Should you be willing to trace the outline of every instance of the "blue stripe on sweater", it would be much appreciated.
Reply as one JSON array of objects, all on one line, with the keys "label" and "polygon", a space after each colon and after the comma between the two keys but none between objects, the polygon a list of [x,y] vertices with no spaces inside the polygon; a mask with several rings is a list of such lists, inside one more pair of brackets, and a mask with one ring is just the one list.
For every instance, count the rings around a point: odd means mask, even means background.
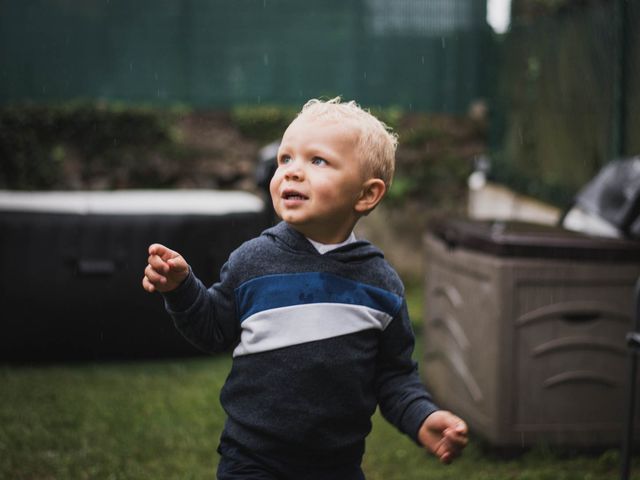
[{"label": "blue stripe on sweater", "polygon": [[396,315],[402,303],[402,297],[386,290],[332,274],[316,272],[268,275],[249,280],[236,289],[235,293],[241,322],[252,315],[263,311],[289,306],[318,303],[338,303],[368,307],[386,313],[392,317]]}]

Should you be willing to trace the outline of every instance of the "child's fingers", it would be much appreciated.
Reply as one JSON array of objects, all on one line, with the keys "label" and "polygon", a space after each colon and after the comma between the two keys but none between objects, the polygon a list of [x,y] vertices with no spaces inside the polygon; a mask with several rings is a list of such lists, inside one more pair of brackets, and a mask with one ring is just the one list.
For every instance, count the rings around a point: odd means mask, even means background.
[{"label": "child's fingers", "polygon": [[150,283],[155,286],[162,285],[166,284],[167,280],[165,276],[161,274],[150,264],[145,268],[144,274],[145,272],[145,277],[148,281]]},{"label": "child's fingers", "polygon": [[142,285],[144,289],[145,290],[150,293],[154,293],[156,290],[155,286],[150,282],[146,275],[145,275],[142,280]]},{"label": "child's fingers", "polygon": [[445,464],[449,464],[453,459],[453,455],[448,445],[447,444],[446,439],[442,438],[434,448],[433,453],[439,460],[441,462]]},{"label": "child's fingers", "polygon": [[446,428],[442,433],[442,437],[438,442],[433,450],[434,455],[444,464],[448,464],[452,462],[458,457],[460,456],[468,441],[466,425],[464,423]]},{"label": "child's fingers", "polygon": [[443,435],[448,441],[461,446],[466,446],[468,439],[468,434],[466,424],[462,423],[452,427],[448,428],[444,430]]},{"label": "child's fingers", "polygon": [[150,256],[157,256],[161,258],[166,261],[172,258],[179,257],[179,253],[161,244],[156,243],[149,246],[149,252]]},{"label": "child's fingers", "polygon": [[179,253],[167,248],[160,244],[154,244],[149,247],[149,252],[148,263],[153,266],[157,271],[167,275],[171,271],[181,274],[188,271],[188,265],[184,259]]},{"label": "child's fingers", "polygon": [[451,463],[454,459],[450,453],[451,452],[446,452],[439,456],[439,458],[440,462],[447,465]]},{"label": "child's fingers", "polygon": [[183,274],[188,271],[189,268],[188,265],[182,256],[178,255],[175,257],[167,260],[166,262],[170,269],[176,273]]},{"label": "child's fingers", "polygon": [[443,449],[445,453],[444,457],[449,463],[461,455],[467,443],[466,437],[460,438],[459,436],[454,438],[447,438],[443,439]]},{"label": "child's fingers", "polygon": [[165,251],[168,249],[164,245],[156,243],[150,245],[148,249],[148,253],[151,255],[161,255]]},{"label": "child's fingers", "polygon": [[187,276],[189,272],[189,266],[180,254],[160,244],[151,244],[148,249],[149,254],[148,259],[148,264],[145,269],[145,273],[142,283],[144,289],[149,292],[166,292],[175,289]]},{"label": "child's fingers", "polygon": [[148,258],[148,263],[155,271],[160,272],[165,274],[169,272],[171,268],[171,265],[161,257],[158,255],[150,255]]}]

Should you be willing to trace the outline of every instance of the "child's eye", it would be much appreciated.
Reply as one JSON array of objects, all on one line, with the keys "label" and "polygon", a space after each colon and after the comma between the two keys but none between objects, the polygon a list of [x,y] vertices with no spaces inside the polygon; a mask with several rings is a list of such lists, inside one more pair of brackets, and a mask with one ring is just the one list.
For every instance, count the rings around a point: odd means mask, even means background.
[{"label": "child's eye", "polygon": [[327,161],[324,159],[320,157],[314,157],[312,160],[312,164],[322,166],[327,164]]},{"label": "child's eye", "polygon": [[278,163],[282,165],[282,164],[286,164],[290,163],[292,159],[291,158],[289,155],[282,155],[280,158]]}]

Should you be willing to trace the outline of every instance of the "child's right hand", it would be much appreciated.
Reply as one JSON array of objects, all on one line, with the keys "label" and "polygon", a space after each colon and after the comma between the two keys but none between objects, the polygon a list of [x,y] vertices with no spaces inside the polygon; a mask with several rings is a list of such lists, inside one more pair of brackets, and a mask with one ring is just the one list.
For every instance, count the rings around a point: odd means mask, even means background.
[{"label": "child's right hand", "polygon": [[178,253],[160,244],[152,244],[149,248],[148,264],[144,271],[145,275],[142,281],[143,288],[148,292],[167,292],[175,289],[186,279],[189,273],[189,266],[183,257]]}]

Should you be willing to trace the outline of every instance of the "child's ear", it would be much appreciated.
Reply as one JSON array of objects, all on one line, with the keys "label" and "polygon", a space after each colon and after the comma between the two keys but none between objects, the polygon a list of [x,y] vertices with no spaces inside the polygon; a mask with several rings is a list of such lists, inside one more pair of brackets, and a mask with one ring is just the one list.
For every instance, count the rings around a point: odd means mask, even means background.
[{"label": "child's ear", "polygon": [[366,181],[363,185],[362,191],[359,198],[354,207],[358,213],[365,215],[374,209],[383,197],[386,191],[386,186],[383,180],[377,178],[373,178]]}]

